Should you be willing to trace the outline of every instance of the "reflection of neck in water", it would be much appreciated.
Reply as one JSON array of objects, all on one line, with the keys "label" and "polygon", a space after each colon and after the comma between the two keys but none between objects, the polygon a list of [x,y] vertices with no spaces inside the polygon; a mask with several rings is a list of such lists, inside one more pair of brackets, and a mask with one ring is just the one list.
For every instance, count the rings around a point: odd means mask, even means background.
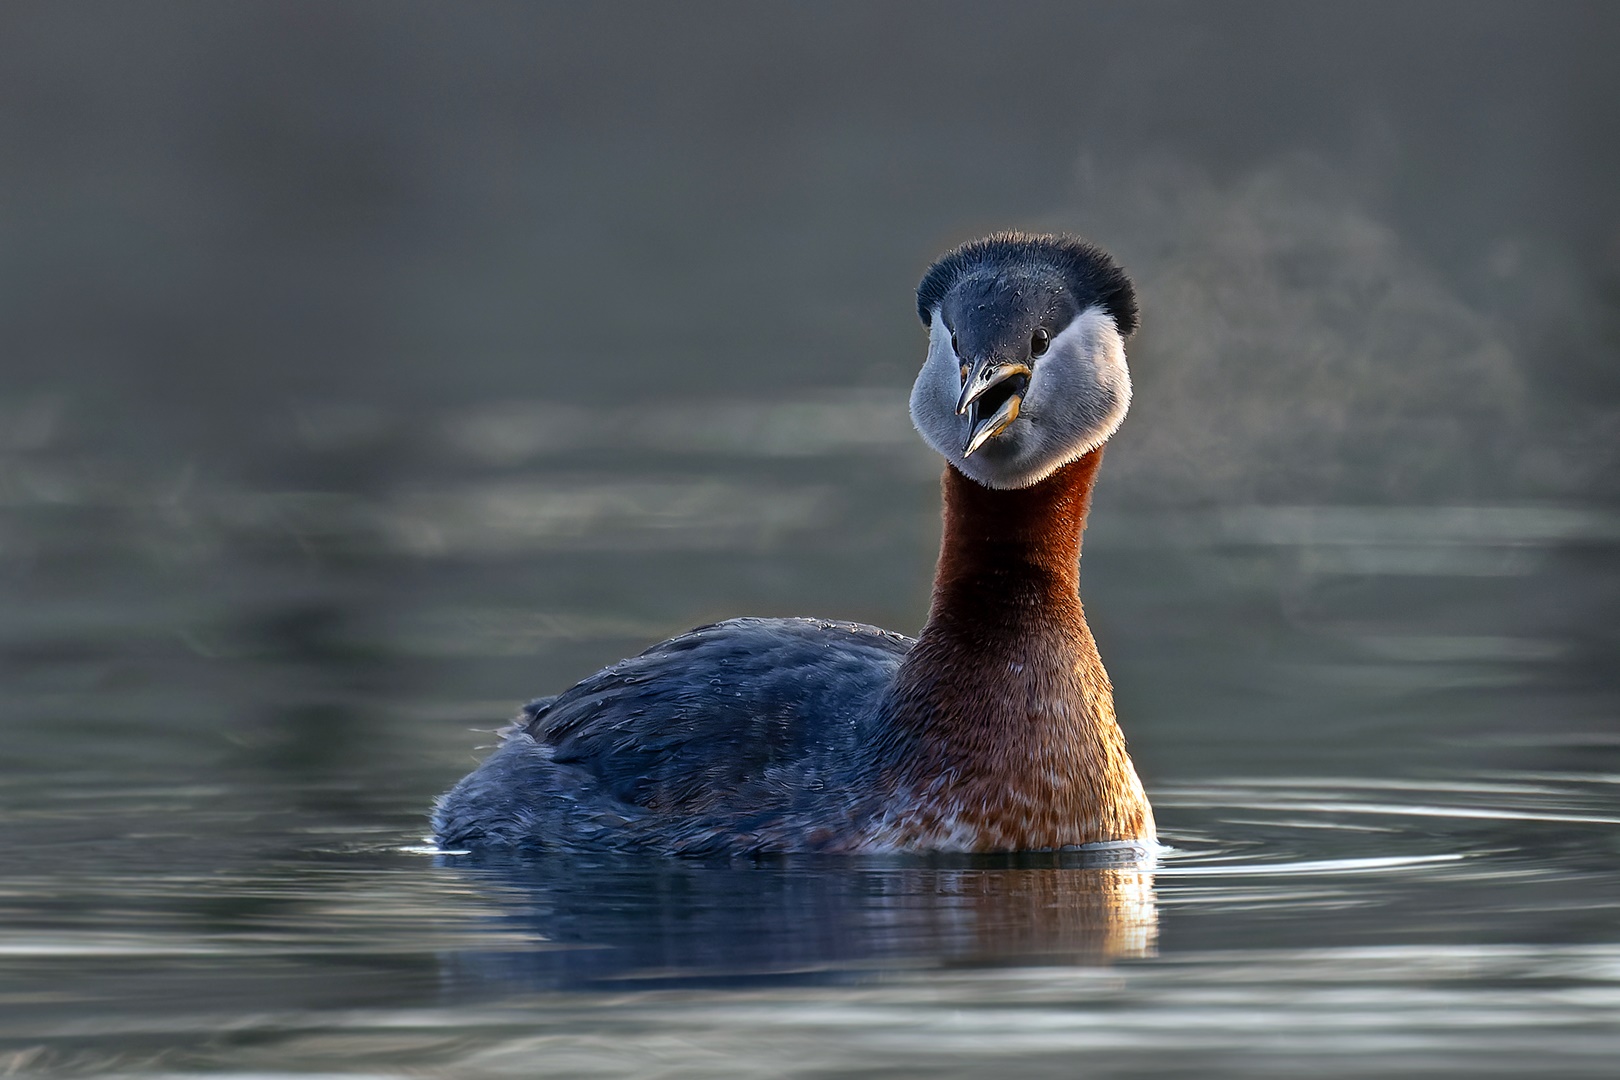
[{"label": "reflection of neck in water", "polygon": [[906,893],[930,896],[942,902],[927,906],[922,914],[955,926],[940,925],[941,935],[959,939],[965,948],[952,954],[952,959],[993,963],[1015,960],[1055,963],[1096,963],[1155,955],[1158,936],[1158,912],[1152,872],[1128,868],[1028,869],[921,870]]},{"label": "reflection of neck in water", "polygon": [[622,980],[722,981],[821,978],[887,963],[1094,965],[1154,955],[1159,932],[1152,871],[1080,862],[1069,852],[965,861],[955,865],[853,866],[819,860],[741,867],[559,857],[480,866],[457,860],[445,867],[484,896],[501,938],[521,942],[507,951],[482,947],[445,951],[443,977],[452,982],[555,988]]}]

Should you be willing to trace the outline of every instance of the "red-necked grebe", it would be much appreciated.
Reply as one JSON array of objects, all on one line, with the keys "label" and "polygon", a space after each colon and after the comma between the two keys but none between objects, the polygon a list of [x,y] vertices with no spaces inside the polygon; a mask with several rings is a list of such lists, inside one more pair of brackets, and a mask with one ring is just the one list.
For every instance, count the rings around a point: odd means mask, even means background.
[{"label": "red-necked grebe", "polygon": [[1081,534],[1104,444],[1125,416],[1131,392],[1123,345],[1138,323],[1131,281],[1105,252],[1075,237],[1007,233],[968,243],[937,260],[917,288],[918,313],[929,331],[928,353],[911,395],[911,416],[922,437],[945,458],[943,541],[928,620],[916,640],[860,624],[803,619],[734,619],[675,637],[527,707],[492,756],[439,800],[432,820],[437,841],[445,849],[632,849],[684,854],[751,852],[1011,851],[1154,842],[1154,820],[1115,719],[1111,687],[1084,616],[1078,589]]}]

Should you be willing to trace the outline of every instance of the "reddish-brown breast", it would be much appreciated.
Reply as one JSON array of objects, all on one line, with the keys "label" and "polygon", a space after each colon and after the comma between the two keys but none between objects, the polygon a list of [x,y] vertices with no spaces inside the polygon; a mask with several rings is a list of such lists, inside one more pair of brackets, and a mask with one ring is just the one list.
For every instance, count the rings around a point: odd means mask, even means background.
[{"label": "reddish-brown breast", "polygon": [[1115,719],[1111,687],[1084,616],[1078,590],[1081,535],[1102,450],[1098,448],[1028,489],[1001,491],[981,486],[948,467],[944,480],[944,536],[929,620],[898,675],[887,709],[886,772],[899,798],[872,835],[872,846],[960,848],[966,850],[1023,850],[1153,837],[1152,816]]}]

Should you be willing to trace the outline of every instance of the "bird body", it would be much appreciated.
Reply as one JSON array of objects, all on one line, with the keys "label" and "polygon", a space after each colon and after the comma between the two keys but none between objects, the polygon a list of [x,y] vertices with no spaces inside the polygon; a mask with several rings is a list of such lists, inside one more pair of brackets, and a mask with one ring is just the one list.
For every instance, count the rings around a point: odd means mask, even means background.
[{"label": "bird body", "polygon": [[1075,238],[1004,234],[959,248],[936,263],[919,289],[919,311],[930,330],[930,351],[912,397],[912,416],[924,438],[944,454],[944,533],[929,617],[917,640],[859,624],[802,619],[737,619],[694,630],[611,666],[557,696],[530,703],[491,757],[438,802],[434,834],[444,848],[503,849],[592,847],[694,854],[722,852],[1012,851],[1154,841],[1154,820],[1114,715],[1111,687],[1085,619],[1078,588],[1081,537],[1104,442],[1122,418],[1130,396],[1122,344],[1137,316],[1129,281],[1105,254]]}]

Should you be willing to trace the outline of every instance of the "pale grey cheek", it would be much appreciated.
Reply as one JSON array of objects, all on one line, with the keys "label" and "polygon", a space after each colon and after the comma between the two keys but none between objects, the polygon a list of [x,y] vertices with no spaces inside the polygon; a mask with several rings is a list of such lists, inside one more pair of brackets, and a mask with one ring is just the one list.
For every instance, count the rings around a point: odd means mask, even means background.
[{"label": "pale grey cheek", "polygon": [[[1046,373],[1050,377],[1045,384],[1033,388],[1030,415],[1031,421],[1047,434],[1047,441],[1055,451],[1059,444],[1087,443],[1108,424],[1119,403],[1117,391],[1092,359],[1085,356],[1065,365],[1050,367]],[[1047,407],[1050,402],[1065,402],[1065,409],[1054,411]]]},{"label": "pale grey cheek", "polygon": [[955,414],[955,403],[960,393],[960,379],[955,366],[935,352],[929,356],[915,382],[910,403],[910,411],[914,425],[928,444],[938,452],[954,461],[959,460],[961,444],[965,437],[965,422]]}]

